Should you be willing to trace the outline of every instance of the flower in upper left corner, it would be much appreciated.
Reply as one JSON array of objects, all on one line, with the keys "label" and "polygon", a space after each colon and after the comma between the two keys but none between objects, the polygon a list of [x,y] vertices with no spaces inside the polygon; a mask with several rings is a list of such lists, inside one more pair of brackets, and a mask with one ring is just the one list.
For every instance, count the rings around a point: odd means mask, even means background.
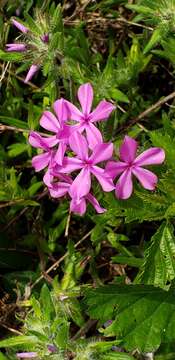
[{"label": "flower in upper left corner", "polygon": [[[21,33],[17,40],[13,42],[7,43],[5,48],[6,52],[14,53],[20,53],[19,61],[25,65],[21,69],[29,68],[26,76],[24,82],[28,83],[38,71],[40,69],[46,74],[52,66],[51,66],[58,56],[60,61],[61,51],[58,49],[54,49],[53,46],[52,41],[56,31],[58,32],[57,28],[52,26],[52,19],[51,15],[45,16],[40,10],[36,10],[35,19],[31,18],[27,13],[27,22],[23,23],[19,18],[13,18],[11,22],[14,27]],[[16,59],[14,56],[14,62]]]}]

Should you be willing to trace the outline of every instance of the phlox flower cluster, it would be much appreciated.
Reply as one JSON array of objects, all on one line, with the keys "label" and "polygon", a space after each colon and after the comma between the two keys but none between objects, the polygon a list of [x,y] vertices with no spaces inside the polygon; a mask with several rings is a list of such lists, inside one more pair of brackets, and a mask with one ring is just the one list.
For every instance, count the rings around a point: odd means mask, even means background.
[{"label": "phlox flower cluster", "polygon": [[23,53],[26,58],[29,59],[33,57],[33,54],[36,54],[35,59],[36,57],[35,62],[31,64],[28,71],[24,81],[26,83],[28,83],[39,69],[42,63],[42,60],[43,54],[46,54],[48,50],[49,39],[49,35],[47,27],[47,25],[46,24],[45,29],[40,28],[40,33],[36,34],[32,33],[29,28],[24,25],[16,19],[12,19],[12,24],[22,33],[23,37],[22,38],[22,42],[20,39],[18,42],[6,44],[6,51],[11,52],[18,52]]},{"label": "phlox flower cluster", "polygon": [[[53,134],[45,137],[34,131],[30,132],[29,143],[34,147],[42,150],[42,153],[33,157],[32,164],[36,171],[47,168],[43,180],[53,198],[59,198],[67,195],[70,199],[70,211],[83,215],[86,211],[87,203],[91,203],[98,213],[102,213],[106,210],[99,203],[92,193],[92,182],[97,181],[104,192],[109,192],[115,190],[116,197],[119,199],[126,199],[131,196],[133,189],[133,175],[137,178],[143,187],[149,190],[154,190],[158,180],[156,175],[142,166],[160,164],[164,161],[165,155],[163,149],[157,148],[151,148],[145,151],[140,155],[136,156],[137,146],[137,142],[126,135],[120,149],[120,161],[114,160],[113,155],[114,146],[112,142],[104,143],[102,134],[95,124],[98,122],[107,120],[115,108],[113,104],[104,100],[100,101],[96,108],[92,111],[93,95],[93,89],[91,84],[87,83],[80,86],[78,90],[78,98],[81,106],[81,110],[68,101],[62,98],[56,101],[53,105],[54,113],[47,111],[44,112],[40,120],[40,126],[49,131]],[[116,184],[114,182],[115,178],[120,176]]]}]

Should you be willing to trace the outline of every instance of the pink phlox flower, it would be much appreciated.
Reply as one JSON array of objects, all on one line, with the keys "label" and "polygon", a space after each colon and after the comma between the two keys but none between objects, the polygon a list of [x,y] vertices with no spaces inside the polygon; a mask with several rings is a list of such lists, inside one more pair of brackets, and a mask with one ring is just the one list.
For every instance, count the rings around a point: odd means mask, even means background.
[{"label": "pink phlox flower", "polygon": [[17,353],[16,355],[18,359],[27,359],[36,358],[38,356],[37,352],[19,352],[21,353]]},{"label": "pink phlox flower", "polygon": [[22,52],[26,51],[27,48],[25,44],[19,43],[8,43],[10,44],[6,44],[6,51],[13,52]]},{"label": "pink phlox flower", "polygon": [[42,39],[43,43],[48,43],[49,41],[49,35],[50,34],[46,33],[41,36],[41,41]]},{"label": "pink phlox flower", "polygon": [[[107,210],[103,208],[102,208],[96,198],[90,193],[87,194],[87,195],[82,198],[78,200],[79,199],[72,198],[70,204],[70,211],[80,215],[84,215],[86,211],[87,202],[91,203],[91,204],[95,209],[98,213],[103,213]],[[59,177],[59,181],[55,182],[54,182],[50,185],[49,190],[51,197],[55,198],[59,198],[66,195],[67,194],[69,194],[69,190],[73,181],[71,177],[60,173],[59,173],[54,174],[58,177]]]},{"label": "pink phlox flower", "polygon": [[94,123],[105,120],[109,117],[111,113],[115,108],[113,104],[104,100],[103,99],[91,113],[93,98],[93,89],[90,83],[85,83],[79,87],[78,92],[78,98],[81,105],[81,111],[74,105],[70,102],[66,100],[69,110],[69,116],[71,120],[78,122],[77,126],[77,130],[81,132],[85,131],[87,136],[88,144],[92,150],[98,143],[102,143],[103,139],[101,133],[94,124]]},{"label": "pink phlox flower", "polygon": [[142,167],[144,166],[164,163],[163,162],[165,158],[165,153],[163,149],[155,147],[149,149],[145,151],[141,154],[137,156],[136,155],[138,144],[135,140],[128,136],[125,136],[124,140],[121,146],[119,151],[120,155],[120,161],[109,161],[106,167],[106,171],[113,179],[120,175],[117,183],[115,192],[117,198],[122,199],[126,199],[130,197],[132,193],[133,189],[133,184],[132,177],[133,175],[138,179],[140,183],[145,189],[150,190],[154,190],[158,180],[157,176],[152,172]]},{"label": "pink phlox flower", "polygon": [[74,126],[69,125],[65,124],[68,119],[68,112],[66,103],[64,99],[60,99],[56,101],[55,101],[53,106],[56,116],[52,113],[49,111],[45,111],[42,116],[40,120],[40,125],[45,129],[54,133],[55,133],[56,144],[59,144],[56,152],[55,159],[58,165],[62,165],[63,160],[67,147],[69,140],[69,138],[73,132],[75,128]]},{"label": "pink phlox flower", "polygon": [[[13,52],[23,52],[27,51],[28,47],[24,42],[24,44],[20,43],[15,43],[11,44],[6,44],[6,51]],[[24,83],[28,83],[33,77],[40,67],[40,65],[36,64],[32,64],[29,69],[24,81]],[[12,24],[17,28],[24,34],[28,35],[27,33],[31,34],[30,30],[20,22],[18,20],[14,19],[12,19]],[[47,44],[49,41],[49,35],[48,33],[44,33],[44,34],[40,36],[41,41],[45,44]]]},{"label": "pink phlox flower", "polygon": [[41,149],[43,150],[42,154],[37,155],[33,157],[32,162],[32,166],[34,167],[35,171],[39,171],[44,169],[44,168],[48,166],[53,167],[55,163],[54,160],[55,153],[51,148],[57,143],[54,135],[46,138],[47,137],[42,137],[41,135],[34,131],[31,131],[29,137],[29,144],[36,148]]},{"label": "pink phlox flower", "polygon": [[105,171],[105,170],[95,164],[97,164],[107,160],[111,158],[113,151],[113,143],[101,143],[97,145],[93,150],[92,154],[89,156],[88,152],[89,148],[86,139],[83,135],[76,131],[71,136],[69,140],[69,144],[71,149],[76,155],[76,157],[65,157],[62,165],[59,169],[59,173],[70,173],[79,169],[81,169],[80,173],[78,174],[70,187],[69,192],[70,196],[78,201],[83,197],[87,195],[90,191],[91,185],[91,173],[95,176],[101,185],[103,190],[108,192],[114,190],[114,185],[112,179]]},{"label": "pink phlox flower", "polygon": [[24,83],[27,83],[32,79],[36,72],[38,72],[39,68],[39,66],[35,64],[32,64],[30,67],[24,80]]},{"label": "pink phlox flower", "polygon": [[26,33],[30,30],[20,22],[14,19],[12,19],[12,24],[17,28],[23,33]]}]

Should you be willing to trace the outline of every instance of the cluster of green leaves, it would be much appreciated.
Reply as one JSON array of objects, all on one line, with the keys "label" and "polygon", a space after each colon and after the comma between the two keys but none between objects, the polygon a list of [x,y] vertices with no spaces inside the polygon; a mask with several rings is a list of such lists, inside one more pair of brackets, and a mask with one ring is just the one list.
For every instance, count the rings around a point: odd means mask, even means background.
[{"label": "cluster of green leaves", "polygon": [[[63,288],[58,288],[56,283],[56,289],[51,292],[45,284],[42,288],[39,299],[36,299],[33,295],[31,298],[25,305],[31,307],[25,320],[24,331],[24,335],[15,336],[5,340],[0,341],[0,348],[7,347],[9,350],[6,357],[3,359],[14,359],[15,352],[20,352],[21,349],[26,352],[36,352],[38,357],[41,359],[61,360],[68,359],[71,353],[76,360],[89,360],[90,358],[104,360],[111,360],[115,359],[122,360],[131,360],[134,358],[129,355],[121,353],[115,353],[111,348],[121,343],[115,339],[114,341],[104,342],[100,339],[84,340],[74,340],[70,333],[70,320],[72,317],[72,310],[74,311],[78,309],[80,315],[80,310],[76,305],[75,293],[68,293],[67,296],[63,295]],[[74,317],[75,323],[80,326],[84,324],[83,317],[79,315],[79,319],[77,322]]]}]

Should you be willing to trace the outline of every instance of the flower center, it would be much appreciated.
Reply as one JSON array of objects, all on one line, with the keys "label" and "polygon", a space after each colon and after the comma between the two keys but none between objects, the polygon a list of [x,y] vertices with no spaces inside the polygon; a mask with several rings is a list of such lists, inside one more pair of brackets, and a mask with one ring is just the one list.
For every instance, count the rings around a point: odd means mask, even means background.
[{"label": "flower center", "polygon": [[92,161],[88,159],[86,160],[84,160],[84,162],[85,166],[90,167],[92,165]]},{"label": "flower center", "polygon": [[129,168],[127,169],[132,169],[134,167],[133,162],[128,162],[127,167]]},{"label": "flower center", "polygon": [[84,114],[83,119],[84,122],[87,123],[89,122],[89,114]]}]

